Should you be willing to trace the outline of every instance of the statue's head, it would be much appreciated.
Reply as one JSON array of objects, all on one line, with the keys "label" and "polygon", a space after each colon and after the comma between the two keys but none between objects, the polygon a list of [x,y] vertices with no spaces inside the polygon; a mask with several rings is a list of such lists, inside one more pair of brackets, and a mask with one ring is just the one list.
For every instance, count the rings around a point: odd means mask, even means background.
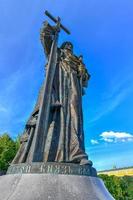
[{"label": "statue's head", "polygon": [[73,52],[73,47],[72,43],[67,41],[68,42],[64,42],[61,46],[61,49],[66,49],[72,52]]}]

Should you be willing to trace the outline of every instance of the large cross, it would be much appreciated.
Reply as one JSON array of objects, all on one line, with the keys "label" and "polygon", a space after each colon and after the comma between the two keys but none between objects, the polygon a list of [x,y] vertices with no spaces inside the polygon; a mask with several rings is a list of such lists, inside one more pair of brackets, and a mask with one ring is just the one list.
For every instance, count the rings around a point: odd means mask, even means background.
[{"label": "large cross", "polygon": [[57,63],[57,50],[58,38],[60,30],[60,29],[64,30],[67,34],[70,34],[69,30],[61,24],[61,20],[58,16],[58,18],[54,18],[48,11],[45,11],[45,14],[52,20],[56,23],[56,30],[52,44],[50,54],[48,61],[48,64],[46,77],[44,86],[43,95],[42,101],[40,106],[38,118],[36,126],[33,144],[32,161],[34,162],[38,162],[45,161],[45,156],[44,151],[45,143],[47,135],[48,129],[49,116],[51,104],[51,100],[52,88],[55,72]]}]

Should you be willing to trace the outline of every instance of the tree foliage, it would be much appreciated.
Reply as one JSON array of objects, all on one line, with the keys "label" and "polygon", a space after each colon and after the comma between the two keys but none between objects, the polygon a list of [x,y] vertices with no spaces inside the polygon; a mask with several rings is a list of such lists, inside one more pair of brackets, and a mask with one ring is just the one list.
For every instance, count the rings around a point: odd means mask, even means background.
[{"label": "tree foliage", "polygon": [[122,177],[118,177],[113,175],[112,176],[104,175],[106,174],[102,174],[98,176],[102,179],[103,179],[104,182],[107,188],[112,195],[116,200],[133,200],[133,177],[126,176]]},{"label": "tree foliage", "polygon": [[0,136],[0,170],[4,171],[7,170],[8,167],[12,160],[16,154],[17,151],[19,147],[19,138],[15,139],[17,140],[15,141],[12,139],[11,138],[7,133],[4,133],[4,134]]}]

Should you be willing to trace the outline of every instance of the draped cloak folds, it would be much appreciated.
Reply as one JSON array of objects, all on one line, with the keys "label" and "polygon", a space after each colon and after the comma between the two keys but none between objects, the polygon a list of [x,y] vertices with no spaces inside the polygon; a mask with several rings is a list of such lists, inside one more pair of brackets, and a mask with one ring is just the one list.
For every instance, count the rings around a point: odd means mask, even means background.
[{"label": "draped cloak folds", "polygon": [[[58,60],[54,77],[52,88],[51,103],[51,107],[49,117],[49,121],[47,134],[45,143],[43,148],[44,150],[44,154],[42,162],[68,162],[79,163],[83,159],[88,159],[86,152],[85,154],[84,139],[83,125],[82,102],[83,88],[86,82],[89,78],[89,74],[87,72],[84,65],[78,61],[78,57],[74,56],[74,55],[64,48],[58,48]],[[42,86],[39,94],[37,102],[33,111],[27,123],[26,124],[24,132],[21,138],[21,144],[19,149],[12,163],[14,164],[27,162],[28,163],[32,162],[32,153],[34,150],[34,136],[38,115],[39,110],[42,98],[43,86]],[[54,29],[49,24],[45,24],[44,28],[42,30],[41,35],[41,39],[45,52],[46,56],[49,57],[50,50],[52,42],[52,33]],[[80,64],[82,65],[80,69]]]}]

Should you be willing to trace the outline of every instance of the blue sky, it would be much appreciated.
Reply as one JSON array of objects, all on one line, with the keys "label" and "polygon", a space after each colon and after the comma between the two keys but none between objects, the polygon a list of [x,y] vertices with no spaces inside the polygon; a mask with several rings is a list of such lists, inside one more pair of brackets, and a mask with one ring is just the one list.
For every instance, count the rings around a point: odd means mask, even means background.
[{"label": "blue sky", "polygon": [[23,132],[24,125],[31,112],[36,101],[38,91],[44,77],[44,69],[45,59],[39,37],[39,32],[43,22],[47,17],[44,16],[44,10],[49,10],[55,16],[59,15],[62,19],[62,23],[69,28],[72,34],[69,36],[61,32],[59,44],[66,40],[72,41],[74,45],[74,50],[77,55],[83,54],[85,63],[91,75],[91,79],[85,95],[83,98],[84,122],[85,138],[86,150],[95,167],[99,170],[112,168],[115,164],[118,167],[133,166],[133,123],[132,119],[133,107],[133,25],[133,11],[132,13],[133,4],[133,0],[90,0],[86,1],[76,0],[71,1],[65,0],[60,1],[44,0],[33,1],[1,0],[0,35],[0,133],[7,132],[13,137]]}]

